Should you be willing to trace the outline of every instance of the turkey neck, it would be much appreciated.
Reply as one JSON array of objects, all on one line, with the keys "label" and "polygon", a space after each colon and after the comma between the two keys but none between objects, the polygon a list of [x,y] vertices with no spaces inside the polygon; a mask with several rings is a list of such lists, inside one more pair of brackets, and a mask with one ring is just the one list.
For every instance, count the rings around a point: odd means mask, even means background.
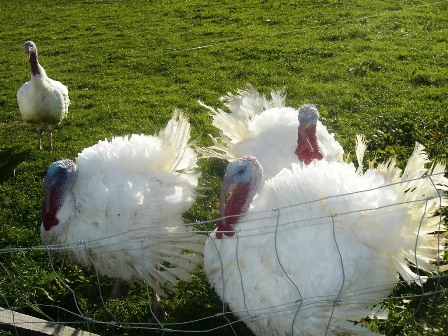
[{"label": "turkey neck", "polygon": [[29,60],[31,67],[31,74],[35,76],[40,74],[39,63],[38,64],[37,51],[35,50],[30,50],[29,55]]},{"label": "turkey neck", "polygon": [[[221,212],[221,216],[226,217],[225,221],[227,225],[232,224],[236,224],[241,216],[245,215],[248,209],[248,206],[251,200],[250,197],[251,195],[250,190],[251,192],[250,183],[243,183],[236,188],[238,189],[234,191],[228,200],[222,208]],[[221,202],[225,202],[223,200],[225,196],[221,196]]]}]

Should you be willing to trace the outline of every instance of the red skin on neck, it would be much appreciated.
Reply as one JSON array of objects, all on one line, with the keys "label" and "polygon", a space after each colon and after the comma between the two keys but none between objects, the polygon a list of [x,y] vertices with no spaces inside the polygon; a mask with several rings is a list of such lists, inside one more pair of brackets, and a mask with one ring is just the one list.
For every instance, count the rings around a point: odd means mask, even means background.
[{"label": "red skin on neck", "polygon": [[38,67],[37,51],[34,49],[33,49],[29,51],[29,61],[31,65],[31,73],[32,75],[36,75],[40,74],[39,65]]},{"label": "red skin on neck", "polygon": [[222,219],[217,220],[217,229],[216,236],[218,239],[222,239],[223,234],[230,237],[235,235],[234,225],[238,222],[242,215],[244,215],[246,211],[248,195],[249,195],[250,183],[241,183],[234,191],[231,196],[226,203],[221,211],[221,215]]},{"label": "red skin on neck", "polygon": [[[217,227],[216,238],[221,239],[223,235],[231,237],[235,235],[235,231],[234,226],[245,213],[247,210],[247,200],[249,193],[250,185],[249,183],[239,184],[228,200],[224,205],[225,189],[223,191],[221,197],[221,216],[222,218],[217,221]],[[298,130],[297,147],[295,153],[301,161],[302,161],[307,165],[309,165],[313,159],[320,160],[324,157],[323,156],[319,149],[316,133],[316,124],[308,125],[307,122],[301,121]]]},{"label": "red skin on neck", "polygon": [[298,128],[298,137],[297,142],[298,144],[295,153],[301,161],[303,161],[307,165],[309,165],[313,159],[320,160],[324,157],[323,156],[319,149],[317,141],[316,132],[316,125],[309,125],[305,122],[301,122]]},{"label": "red skin on neck", "polygon": [[44,229],[48,232],[52,226],[56,226],[59,222],[56,217],[56,213],[58,212],[60,206],[58,200],[58,190],[57,186],[53,186],[49,191],[46,191],[46,196],[41,208],[41,215],[43,223]]}]

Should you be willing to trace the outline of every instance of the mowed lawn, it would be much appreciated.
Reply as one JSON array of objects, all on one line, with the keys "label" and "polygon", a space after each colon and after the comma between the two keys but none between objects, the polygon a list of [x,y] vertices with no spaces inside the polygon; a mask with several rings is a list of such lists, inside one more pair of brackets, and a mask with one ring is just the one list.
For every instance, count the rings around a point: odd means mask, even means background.
[{"label": "mowed lawn", "polygon": [[[95,276],[95,272],[71,265],[39,249],[40,208],[43,194],[42,181],[49,163],[64,158],[75,158],[77,153],[103,139],[135,133],[154,134],[164,127],[174,109],[184,110],[192,125],[192,138],[199,146],[212,144],[207,134],[217,135],[208,112],[197,103],[198,98],[211,106],[220,106],[219,97],[249,83],[267,95],[273,90],[285,88],[287,105],[297,107],[304,103],[318,104],[324,122],[348,152],[354,153],[355,134],[364,134],[368,140],[367,160],[382,160],[395,155],[401,165],[410,154],[416,141],[424,144],[432,160],[448,160],[448,1],[309,0],[299,1],[201,1],[197,0],[111,1],[2,1],[0,7],[0,280],[0,307],[14,309],[40,318],[71,323],[77,327],[104,335],[163,335],[163,327],[149,316],[149,293],[144,285],[127,286],[125,298],[113,301],[106,299],[114,280]],[[53,153],[35,150],[37,136],[33,126],[22,122],[17,108],[16,91],[29,77],[29,65],[23,45],[27,39],[37,43],[40,62],[49,76],[68,85],[71,102],[68,116],[54,133]],[[389,322],[371,321],[373,329],[388,335],[445,335],[448,329],[448,278],[443,274],[422,287],[401,284],[386,303],[391,312]],[[191,284],[180,283],[177,293],[165,301],[167,329],[183,329],[190,333],[164,331],[166,335],[249,335],[242,322],[236,322],[230,314],[221,314],[224,307],[200,273]],[[217,160],[201,161],[203,196],[184,219],[191,222],[212,220],[218,217],[218,195],[225,164]],[[17,335],[17,331],[8,331],[0,326],[0,335]]]}]

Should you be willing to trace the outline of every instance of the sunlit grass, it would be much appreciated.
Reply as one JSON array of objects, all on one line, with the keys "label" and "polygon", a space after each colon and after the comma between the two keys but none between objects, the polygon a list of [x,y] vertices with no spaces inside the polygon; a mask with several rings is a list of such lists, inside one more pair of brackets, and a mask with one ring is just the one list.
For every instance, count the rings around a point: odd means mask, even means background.
[{"label": "sunlit grass", "polygon": [[[415,140],[423,143],[434,160],[448,159],[448,80],[446,74],[448,62],[448,1],[332,1],[182,1],[2,1],[1,9],[0,54],[0,210],[1,249],[39,246],[40,208],[42,200],[42,180],[50,162],[63,158],[75,158],[78,152],[104,138],[133,133],[153,134],[163,127],[176,107],[184,110],[192,124],[192,137],[199,144],[209,144],[208,132],[216,135],[206,110],[197,105],[198,98],[210,105],[219,105],[219,97],[249,82],[264,93],[286,87],[288,105],[297,107],[306,102],[316,103],[320,107],[324,121],[349,153],[354,151],[355,134],[363,133],[369,141],[368,159],[397,156],[400,163],[411,153]],[[144,285],[129,286],[126,297],[117,301],[106,300],[112,281],[100,278],[101,291],[94,271],[80,269],[39,251],[3,253],[0,259],[4,268],[0,270],[0,307],[23,307],[22,312],[37,315],[34,305],[52,305],[54,308],[40,308],[57,321],[79,321],[83,319],[66,311],[80,312],[93,319],[134,323],[150,323],[147,291]],[[32,126],[21,122],[15,97],[16,91],[29,77],[29,66],[22,44],[29,39],[35,40],[41,61],[49,76],[68,85],[72,103],[67,117],[54,134],[54,153],[35,151],[36,135]],[[444,335],[443,326],[448,325],[448,296],[445,290],[432,303],[431,298],[404,304],[399,300],[391,302],[391,321],[378,323],[379,330],[388,335]],[[181,284],[177,294],[166,301],[167,313],[166,322],[186,322],[207,317],[222,312],[221,304],[203,276],[198,276],[192,284]],[[217,195],[225,164],[212,160],[201,163],[203,195],[185,218],[192,222],[217,218]],[[145,330],[128,329],[123,327],[81,323],[81,327],[103,334],[128,335],[148,334]],[[208,330],[227,323],[224,316],[183,326],[192,330]],[[418,295],[422,291],[414,285],[398,287],[396,295]],[[227,327],[208,333],[212,335],[232,335],[231,329]],[[433,282],[427,288],[445,289],[448,283],[444,277],[437,288]],[[234,325],[237,334],[243,334],[243,326]],[[70,289],[77,293],[76,301]]]}]

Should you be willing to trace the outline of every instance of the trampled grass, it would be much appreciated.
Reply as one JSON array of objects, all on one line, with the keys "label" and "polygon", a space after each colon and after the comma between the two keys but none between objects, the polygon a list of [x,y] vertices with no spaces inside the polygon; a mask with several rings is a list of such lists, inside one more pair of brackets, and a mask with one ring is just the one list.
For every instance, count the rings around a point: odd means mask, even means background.
[{"label": "trampled grass", "polygon": [[[134,133],[153,134],[164,126],[175,108],[184,109],[192,124],[192,136],[198,144],[209,144],[208,133],[216,134],[206,110],[198,106],[197,99],[216,106],[221,95],[250,83],[264,93],[286,87],[288,105],[297,107],[309,101],[318,104],[327,125],[347,151],[354,151],[355,135],[362,132],[369,141],[368,159],[397,156],[401,163],[411,152],[415,141],[423,142],[433,160],[448,160],[448,1],[311,0],[301,1],[180,1],[5,1],[1,1],[0,59],[0,211],[1,249],[38,246],[42,195],[42,181],[49,163],[62,158],[75,158],[78,152],[104,138]],[[128,287],[126,298],[103,303],[98,293],[98,280],[93,272],[55,260],[50,264],[46,251],[2,252],[0,272],[0,307],[24,307],[23,312],[58,321],[82,321],[79,326],[101,334],[130,335],[148,334],[148,330],[134,329],[111,325],[88,323],[67,311],[80,311],[93,319],[146,324],[149,320],[147,292],[143,286]],[[23,49],[23,42],[31,38],[38,46],[40,61],[49,76],[69,86],[71,104],[68,116],[54,134],[55,151],[35,151],[36,137],[33,127],[21,121],[15,97],[17,89],[29,78],[29,65]],[[375,322],[379,331],[388,335],[445,335],[448,322],[448,295],[446,290],[435,297],[404,304],[399,300],[389,301],[392,316],[388,322]],[[186,322],[211,316],[222,311],[221,303],[202,276],[198,276],[192,284],[180,284],[177,295],[166,301],[167,316],[165,322]],[[202,180],[207,195],[185,216],[190,222],[218,218],[217,195],[225,164],[215,161],[201,162]],[[188,330],[209,330],[227,322],[223,320],[208,319],[183,326]],[[419,295],[422,289],[402,285],[397,290],[396,295]],[[443,277],[439,284],[430,283],[427,288],[447,289],[448,281]],[[211,335],[232,335],[232,330],[228,327],[207,333]],[[112,281],[101,278],[104,293],[108,293]],[[241,323],[234,328],[238,335],[246,333]],[[64,278],[57,278],[50,268],[55,267]],[[61,306],[46,309],[45,305]],[[76,302],[71,291],[76,291]]]}]

